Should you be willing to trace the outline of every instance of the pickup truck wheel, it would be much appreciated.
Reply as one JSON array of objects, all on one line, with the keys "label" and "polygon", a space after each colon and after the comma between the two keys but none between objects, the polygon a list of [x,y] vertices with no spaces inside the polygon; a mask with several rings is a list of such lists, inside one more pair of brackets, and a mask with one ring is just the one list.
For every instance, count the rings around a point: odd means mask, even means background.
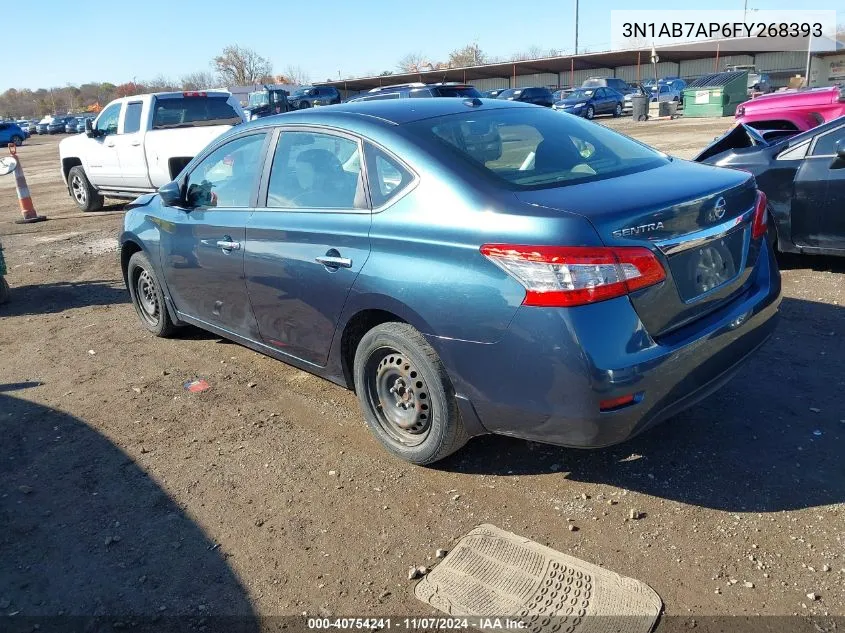
[{"label": "pickup truck wheel", "polygon": [[72,196],[80,209],[85,212],[103,209],[104,199],[91,184],[86,175],[84,169],[80,166],[76,166],[71,169],[68,175],[69,188]]},{"label": "pickup truck wheel", "polygon": [[20,147],[23,143],[23,138],[19,135],[14,135],[11,137],[11,141],[15,146]]},{"label": "pickup truck wheel", "polygon": [[469,439],[459,413],[451,382],[436,352],[416,329],[405,323],[390,322],[376,326],[364,335],[356,349],[353,368],[355,387],[368,427],[383,446],[394,455],[411,463],[423,465],[438,461],[460,449]]},{"label": "pickup truck wheel", "polygon": [[173,334],[176,328],[170,317],[165,302],[164,296],[156,274],[144,252],[137,252],[130,258],[127,268],[127,278],[131,299],[143,326],[156,336],[166,338]]}]

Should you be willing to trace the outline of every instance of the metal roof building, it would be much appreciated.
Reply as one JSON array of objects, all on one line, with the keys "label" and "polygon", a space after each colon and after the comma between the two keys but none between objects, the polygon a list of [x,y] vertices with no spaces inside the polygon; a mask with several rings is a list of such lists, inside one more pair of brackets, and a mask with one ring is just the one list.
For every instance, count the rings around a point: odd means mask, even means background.
[{"label": "metal roof building", "polygon": [[[399,83],[418,82],[432,83],[446,81],[469,83],[484,91],[489,89],[535,86],[546,86],[553,88],[579,86],[589,76],[607,76],[618,77],[631,82],[652,78],[654,73],[648,48],[589,53],[443,69],[323,82],[318,84],[336,87],[347,96],[363,92],[379,86]],[[806,73],[807,51],[761,52],[754,48],[759,43],[752,38],[726,40],[714,40],[677,45],[658,49],[660,60],[656,68],[658,77],[675,76],[688,80],[723,70],[728,66],[754,64],[759,72],[770,74],[773,86],[785,86],[792,75]],[[833,55],[837,52],[822,52],[819,45],[814,47],[813,57]],[[834,45],[840,52],[845,46],[841,42]]]}]

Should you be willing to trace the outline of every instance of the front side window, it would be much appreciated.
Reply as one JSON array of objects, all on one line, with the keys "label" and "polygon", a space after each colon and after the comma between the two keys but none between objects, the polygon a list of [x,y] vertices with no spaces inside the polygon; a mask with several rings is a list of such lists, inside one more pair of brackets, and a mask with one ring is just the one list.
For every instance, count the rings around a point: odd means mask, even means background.
[{"label": "front side window", "polygon": [[267,207],[298,209],[347,209],[366,208],[361,172],[361,163],[359,143],[348,138],[317,132],[289,131],[280,135],[273,161],[268,187]]},{"label": "front side window", "polygon": [[429,141],[462,159],[467,167],[512,189],[531,189],[555,187],[635,173],[667,164],[669,159],[658,152],[625,136],[577,117],[564,116],[544,108],[473,111],[422,120],[407,124],[407,128],[425,142]]},{"label": "front side window", "polygon": [[127,105],[126,112],[124,116],[124,126],[123,133],[128,134],[138,132],[140,129],[142,106],[142,102],[132,102]]},{"label": "front side window", "polygon": [[811,153],[812,156],[832,156],[836,154],[836,147],[837,141],[841,141],[845,142],[845,125],[818,137]]},{"label": "front side window", "polygon": [[116,134],[118,129],[118,122],[122,103],[117,103],[108,107],[102,112],[95,125],[95,130],[103,136],[107,135]]},{"label": "front side window", "polygon": [[223,145],[209,154],[191,171],[186,183],[186,196],[188,204],[191,208],[243,208],[250,207],[263,162],[263,148],[266,134],[261,133],[238,138]]}]

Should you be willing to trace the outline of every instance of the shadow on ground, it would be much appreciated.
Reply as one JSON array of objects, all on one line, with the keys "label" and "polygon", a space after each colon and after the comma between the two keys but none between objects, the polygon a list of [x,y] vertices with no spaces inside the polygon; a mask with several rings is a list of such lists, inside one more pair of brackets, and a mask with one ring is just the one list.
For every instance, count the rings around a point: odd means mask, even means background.
[{"label": "shadow on ground", "polygon": [[785,298],[781,307],[782,319],[774,335],[725,387],[703,402],[624,444],[595,451],[568,449],[493,436],[474,439],[465,449],[438,466],[456,472],[519,475],[556,472],[570,480],[606,484],[693,505],[730,511],[776,512],[845,502],[845,408],[841,396],[845,391],[845,309],[838,306]]},{"label": "shadow on ground", "polygon": [[11,287],[9,302],[0,306],[0,317],[35,315],[57,313],[72,309],[93,306],[105,306],[129,302],[129,294],[122,285],[117,285],[112,281],[97,280],[73,283],[69,282],[61,282]]},{"label": "shadow on ground", "polygon": [[[141,467],[106,438],[75,417],[51,408],[0,393],[0,481],[4,482],[0,494],[0,548],[0,630],[15,631],[22,625],[30,632],[37,623],[39,631],[110,631],[114,628],[163,631],[191,629],[207,617],[208,622],[199,630],[217,630],[215,616],[229,616],[225,629],[244,633],[260,630],[246,591],[226,562],[226,556]],[[15,618],[1,617],[19,612]]]}]

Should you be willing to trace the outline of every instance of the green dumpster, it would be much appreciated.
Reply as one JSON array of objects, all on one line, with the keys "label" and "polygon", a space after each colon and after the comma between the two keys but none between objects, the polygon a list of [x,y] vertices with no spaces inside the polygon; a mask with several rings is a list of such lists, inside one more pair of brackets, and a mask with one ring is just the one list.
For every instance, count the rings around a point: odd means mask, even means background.
[{"label": "green dumpster", "polygon": [[747,91],[748,71],[727,71],[701,77],[688,84],[684,90],[684,117],[714,117],[733,116],[738,105],[748,100]]}]

